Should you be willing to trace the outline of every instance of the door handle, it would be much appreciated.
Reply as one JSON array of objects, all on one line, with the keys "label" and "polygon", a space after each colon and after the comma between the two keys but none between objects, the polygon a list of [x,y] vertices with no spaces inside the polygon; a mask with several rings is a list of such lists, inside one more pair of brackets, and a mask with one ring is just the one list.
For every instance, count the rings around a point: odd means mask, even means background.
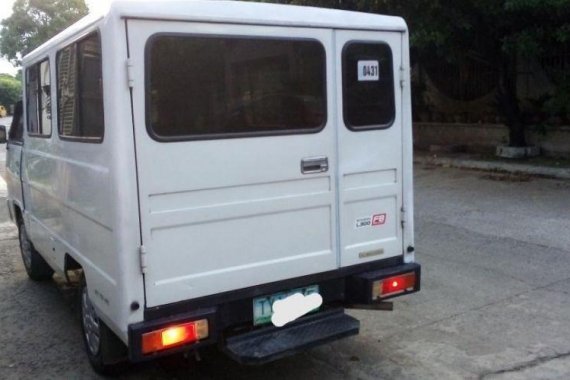
[{"label": "door handle", "polygon": [[303,174],[307,174],[327,172],[329,168],[328,158],[324,156],[315,157],[305,158],[301,160],[301,171]]}]

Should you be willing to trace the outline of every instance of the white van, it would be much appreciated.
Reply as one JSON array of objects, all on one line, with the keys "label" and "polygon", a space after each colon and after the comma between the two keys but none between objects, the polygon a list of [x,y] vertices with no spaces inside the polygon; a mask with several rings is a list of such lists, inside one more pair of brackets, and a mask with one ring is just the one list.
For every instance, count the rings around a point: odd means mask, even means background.
[{"label": "white van", "polygon": [[[23,58],[24,104],[22,117],[16,115],[8,143],[8,205],[12,219],[18,226],[24,266],[32,280],[50,279],[54,271],[66,277],[72,270],[82,274],[80,308],[86,349],[92,365],[100,372],[112,371],[122,360],[139,361],[216,344],[239,362],[256,364],[270,361],[313,346],[358,333],[360,322],[343,312],[346,307],[383,309],[386,299],[420,290],[420,266],[414,262],[412,179],[412,148],[408,32],[402,18],[314,8],[229,1],[116,1],[104,15],[86,17]],[[288,310],[295,309],[292,294],[319,295],[320,302],[294,315],[282,328],[272,324],[273,302],[285,299]]]}]

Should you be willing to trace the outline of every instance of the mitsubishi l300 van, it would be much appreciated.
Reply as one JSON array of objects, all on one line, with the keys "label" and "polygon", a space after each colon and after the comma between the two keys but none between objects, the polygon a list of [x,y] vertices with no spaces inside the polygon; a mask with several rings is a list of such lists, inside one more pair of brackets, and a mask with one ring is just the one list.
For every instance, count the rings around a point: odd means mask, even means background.
[{"label": "mitsubishi l300 van", "polygon": [[420,266],[414,261],[411,118],[408,31],[402,18],[335,10],[231,1],[118,1],[103,14],[87,16],[23,58],[24,89],[23,106],[16,114],[8,142],[8,204],[11,218],[18,226],[23,263],[31,280],[48,280],[56,272],[70,279],[79,273],[81,324],[88,357],[97,372],[111,372],[123,361],[142,361],[215,344],[240,363],[260,364],[359,332],[359,321],[345,313],[345,308],[386,309],[386,300],[420,290]]}]

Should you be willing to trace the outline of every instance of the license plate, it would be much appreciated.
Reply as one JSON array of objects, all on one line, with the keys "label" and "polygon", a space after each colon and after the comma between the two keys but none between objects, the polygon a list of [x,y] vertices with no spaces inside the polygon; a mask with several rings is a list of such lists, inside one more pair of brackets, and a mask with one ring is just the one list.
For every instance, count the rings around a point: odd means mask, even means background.
[{"label": "license plate", "polygon": [[274,302],[285,298],[296,293],[300,293],[306,296],[315,293],[319,292],[319,285],[312,285],[305,287],[291,290],[277,293],[271,295],[259,297],[253,299],[253,321],[254,325],[260,325],[270,323],[273,312],[272,306]]}]

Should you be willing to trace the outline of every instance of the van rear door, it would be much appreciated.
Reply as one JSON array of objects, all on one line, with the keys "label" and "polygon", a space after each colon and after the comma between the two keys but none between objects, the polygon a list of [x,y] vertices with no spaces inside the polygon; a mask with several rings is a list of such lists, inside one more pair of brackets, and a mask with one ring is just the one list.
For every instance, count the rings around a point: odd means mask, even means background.
[{"label": "van rear door", "polygon": [[402,64],[402,32],[335,31],[337,77],[336,81],[338,114],[337,118],[339,142],[339,207],[341,226],[340,240],[341,266],[348,266],[403,255],[402,231],[402,134],[403,129],[402,96],[400,77],[400,68]]},{"label": "van rear door", "polygon": [[[336,168],[336,112],[334,100],[333,59],[333,31],[325,29],[266,27],[138,20],[127,20],[139,186],[142,238],[144,247],[146,306],[150,307],[334,269],[339,265],[337,227]],[[356,134],[344,153],[356,150],[360,134]],[[380,176],[389,175],[395,164],[390,163],[390,169],[373,167]],[[385,209],[394,212],[395,204],[387,201]],[[356,167],[348,174],[369,169]]]}]

